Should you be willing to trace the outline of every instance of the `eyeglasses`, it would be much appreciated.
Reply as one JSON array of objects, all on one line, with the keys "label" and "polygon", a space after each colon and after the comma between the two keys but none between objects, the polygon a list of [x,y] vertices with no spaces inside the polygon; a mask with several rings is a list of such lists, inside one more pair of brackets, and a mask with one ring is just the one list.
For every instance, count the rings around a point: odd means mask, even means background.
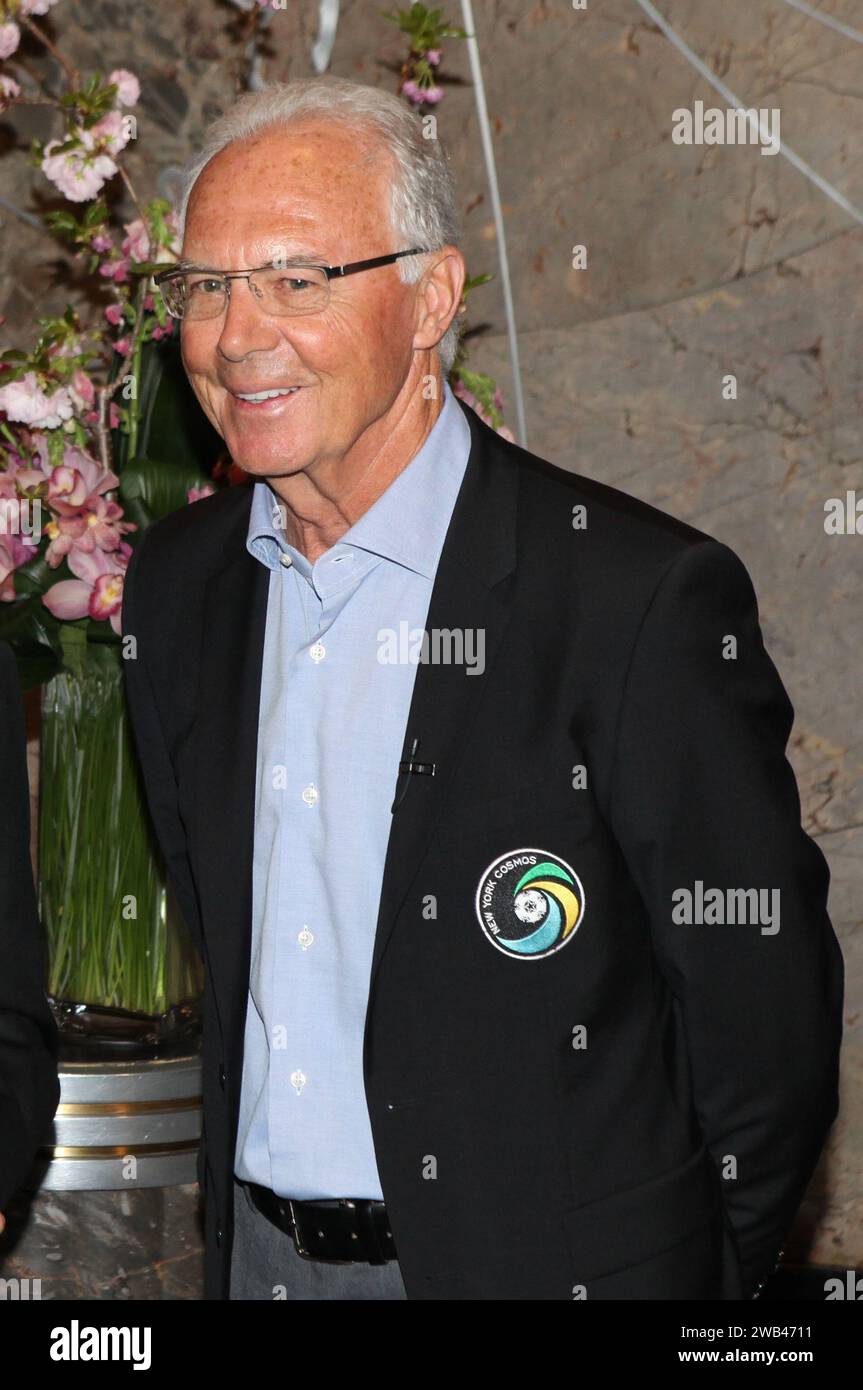
[{"label": "eyeglasses", "polygon": [[152,276],[169,314],[176,319],[197,320],[217,318],[225,311],[230,295],[230,280],[245,278],[262,311],[273,316],[300,315],[321,312],[329,303],[331,279],[390,264],[404,256],[427,253],[426,247],[407,250],[337,267],[307,264],[299,262],[275,266],[271,264],[247,271],[220,271],[198,266],[172,266]]}]

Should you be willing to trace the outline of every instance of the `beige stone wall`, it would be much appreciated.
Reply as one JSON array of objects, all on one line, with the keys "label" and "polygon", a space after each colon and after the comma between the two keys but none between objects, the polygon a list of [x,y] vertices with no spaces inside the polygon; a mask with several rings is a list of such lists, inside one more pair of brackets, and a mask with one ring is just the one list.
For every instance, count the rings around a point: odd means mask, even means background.
[{"label": "beige stone wall", "polygon": [[[797,711],[791,748],[808,828],[823,849],[832,870],[831,910],[848,962],[843,1112],[810,1194],[796,1243],[814,1227],[814,1259],[862,1264],[860,1127],[863,804],[859,706],[862,537],[824,535],[824,502],[863,485],[859,414],[863,391],[859,329],[863,230],[784,159],[750,148],[677,146],[670,139],[674,108],[723,104],[631,0],[589,0],[582,14],[564,0],[474,0],[513,276],[530,448],[559,464],[618,485],[707,531],[739,552],[757,585],[765,637]],[[748,0],[660,0],[664,15],[730,87],[752,106],[780,108],[782,139],[859,208],[863,208],[863,162],[859,132],[861,47],[776,0],[755,6]],[[136,5],[100,0],[61,0],[53,22],[82,68],[129,66],[143,79],[139,137],[128,168],[146,197],[171,189],[172,168],[188,156],[204,125],[235,89],[234,50],[224,31],[231,7],[209,0]],[[470,273],[499,270],[466,51],[451,41],[443,72],[453,80],[437,113],[459,177]],[[27,342],[34,313],[65,303],[69,276],[51,258],[51,243],[2,208],[6,338]],[[404,44],[373,0],[344,0],[332,72],[392,88]],[[1,120],[5,196],[26,209],[50,202],[50,188],[11,145],[54,130],[49,115],[35,106]],[[311,75],[310,50],[317,31],[318,0],[293,0],[270,26],[268,80]],[[473,318],[490,326],[472,361],[498,377],[510,407],[513,399],[499,279],[475,297]],[[825,0],[822,9],[853,25],[861,16],[851,0]],[[738,400],[723,401],[720,379],[730,371],[739,379]],[[588,247],[588,270],[571,270],[571,247]],[[459,5],[449,0],[446,12],[459,23]]]}]

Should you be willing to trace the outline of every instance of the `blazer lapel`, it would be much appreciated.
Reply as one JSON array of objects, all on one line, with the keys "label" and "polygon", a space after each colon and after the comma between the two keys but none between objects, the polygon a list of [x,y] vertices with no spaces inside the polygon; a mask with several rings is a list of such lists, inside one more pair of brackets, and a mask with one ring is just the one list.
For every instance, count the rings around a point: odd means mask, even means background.
[{"label": "blazer lapel", "polygon": [[434,775],[399,774],[384,872],[371,973],[374,979],[401,906],[422,861],[483,690],[492,676],[494,661],[511,615],[507,587],[502,582],[515,567],[518,464],[495,447],[496,436],[469,408],[462,406],[472,432],[471,452],[441,554],[426,621],[426,632],[451,630],[480,632],[484,637],[484,665],[481,673],[469,673],[464,665],[418,663],[401,759],[435,764]]},{"label": "blazer lapel", "polygon": [[229,1014],[237,1025],[246,1001],[251,940],[252,877],[258,726],[264,636],[270,571],[245,549],[252,488],[244,506],[238,509],[238,526],[226,542],[226,552],[234,557],[208,580],[205,594],[201,654],[199,766],[198,837],[204,914],[208,924],[207,943],[215,978],[230,991]]}]

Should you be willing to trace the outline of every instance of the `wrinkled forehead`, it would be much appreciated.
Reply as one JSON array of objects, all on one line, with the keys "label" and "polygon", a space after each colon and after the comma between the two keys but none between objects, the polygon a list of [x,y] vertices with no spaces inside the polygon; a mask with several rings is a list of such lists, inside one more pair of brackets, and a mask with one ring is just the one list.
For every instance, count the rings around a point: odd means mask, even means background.
[{"label": "wrinkled forehead", "polygon": [[181,255],[183,260],[223,266],[265,264],[277,255],[337,264],[354,254],[372,255],[390,249],[390,158],[368,131],[361,134],[341,123],[327,122],[267,130],[228,145],[208,163],[193,187],[188,204]]}]

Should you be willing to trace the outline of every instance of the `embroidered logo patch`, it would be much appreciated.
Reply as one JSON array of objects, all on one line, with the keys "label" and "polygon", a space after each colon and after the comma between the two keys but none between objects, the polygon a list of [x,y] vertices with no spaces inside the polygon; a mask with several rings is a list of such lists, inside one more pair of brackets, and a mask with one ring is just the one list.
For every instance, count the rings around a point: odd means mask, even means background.
[{"label": "embroidered logo patch", "polygon": [[585,897],[583,886],[572,867],[557,856],[545,850],[524,848],[512,851],[494,860],[481,877],[476,896],[476,914],[483,931],[495,947],[508,955],[525,960],[539,959],[555,952],[571,941],[584,915]]}]

